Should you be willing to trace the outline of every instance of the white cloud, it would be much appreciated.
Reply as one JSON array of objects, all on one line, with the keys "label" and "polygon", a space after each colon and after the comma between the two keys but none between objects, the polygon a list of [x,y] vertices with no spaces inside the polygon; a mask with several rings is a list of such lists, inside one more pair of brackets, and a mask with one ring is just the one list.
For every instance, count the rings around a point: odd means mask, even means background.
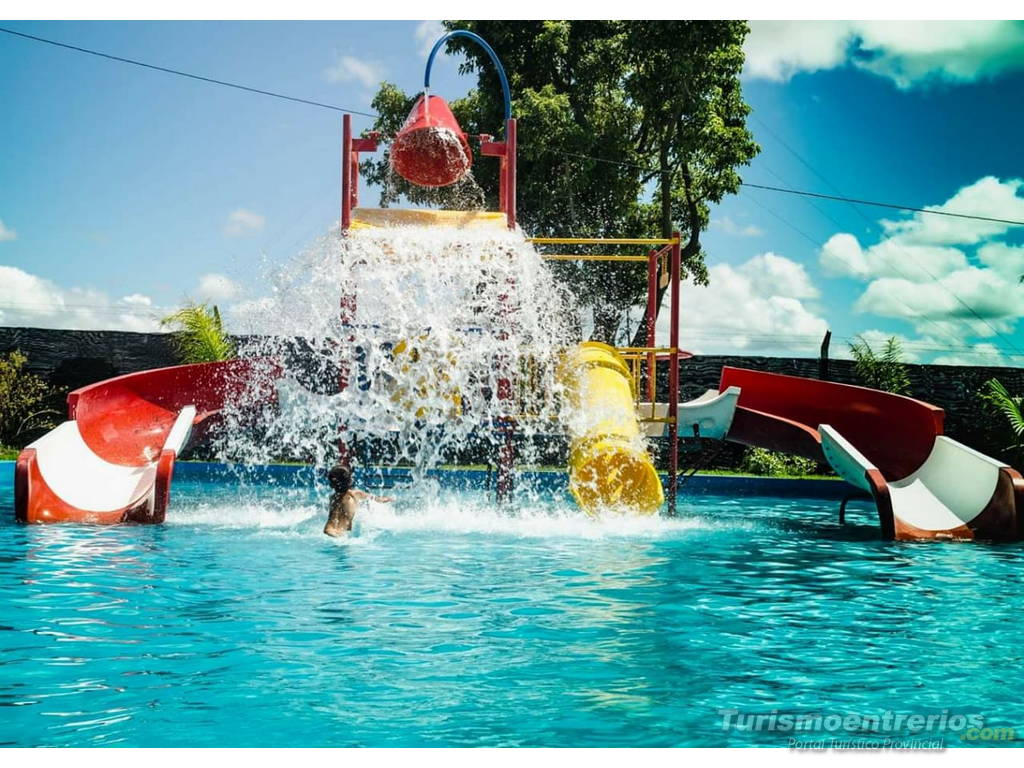
[{"label": "white cloud", "polygon": [[152,301],[150,297],[136,293],[122,297],[120,301],[125,304],[130,306],[147,307],[152,306]]},{"label": "white cloud", "polygon": [[813,284],[804,267],[800,264],[770,251],[752,258],[739,267],[737,271],[749,280],[754,291],[761,295],[803,299],[819,297],[819,291]]},{"label": "white cloud", "polygon": [[[816,297],[818,293],[802,265],[771,252],[754,257],[738,267],[722,264],[710,268],[710,285],[706,287],[684,284],[681,291],[681,306],[686,309],[681,314],[680,334],[682,347],[696,353],[801,354],[815,353],[827,328],[826,321],[803,303],[803,299]],[[668,307],[659,314],[658,338],[664,343],[668,340]]]},{"label": "white cloud", "polygon": [[[977,255],[983,265],[995,267],[998,260],[1000,274],[1009,275],[1024,259],[1024,254],[1016,253],[1011,247],[990,239],[1007,234],[1015,225],[997,222],[916,213],[906,219],[882,221],[886,237],[865,249],[854,235],[847,233],[834,234],[822,247],[819,264],[830,274],[868,280],[876,278],[898,278],[904,281],[939,283],[951,290],[957,283],[951,276],[969,271],[970,261],[966,246],[981,245]],[[929,211],[947,212],[1024,222],[1024,181],[1017,179],[1002,181],[994,177],[984,177],[960,190],[943,204],[925,207]]]},{"label": "white cloud", "polygon": [[711,223],[711,228],[720,230],[727,234],[743,237],[756,237],[763,234],[763,230],[754,225],[749,224],[745,225],[739,224],[729,217],[724,216],[714,218]]},{"label": "white cloud", "polygon": [[225,275],[217,273],[209,273],[201,276],[196,291],[197,298],[201,301],[218,302],[227,301],[238,297],[241,292],[240,286]]},{"label": "white cloud", "polygon": [[223,233],[227,236],[236,237],[257,232],[263,229],[265,222],[265,217],[262,215],[244,208],[237,208],[228,215],[227,220],[223,228]]},{"label": "white cloud", "polygon": [[968,267],[967,257],[958,248],[916,245],[911,243],[906,236],[895,236],[882,241],[866,249],[862,248],[856,237],[848,233],[838,233],[830,238],[823,246],[820,257],[820,264],[829,274],[867,279],[878,277],[900,277],[922,280],[943,276]]},{"label": "white cloud", "polygon": [[17,240],[17,232],[7,227],[1,219],[0,222],[0,242]]},{"label": "white cloud", "polygon": [[840,21],[813,21],[805,22],[783,21],[751,21],[751,30],[744,44],[745,60],[745,73],[752,77],[780,81],[786,80],[799,72],[812,72],[841,65],[846,59],[852,22]]},{"label": "white cloud", "polygon": [[980,262],[1010,280],[1017,281],[1024,273],[1024,246],[1011,246],[1002,242],[992,242],[984,245],[978,249],[978,257]]},{"label": "white cloud", "polygon": [[158,313],[150,298],[141,294],[131,294],[115,301],[103,292],[81,287],[63,288],[52,282],[12,266],[0,266],[0,325],[11,326],[93,330],[112,329],[143,332],[159,330]]},{"label": "white cloud", "polygon": [[324,76],[327,81],[333,83],[356,82],[367,88],[376,88],[383,79],[383,68],[376,63],[348,55],[338,55],[333,65],[324,70]]},{"label": "white cloud", "polygon": [[788,79],[797,73],[830,69],[848,64],[889,79],[902,89],[931,81],[968,82],[1024,68],[1024,25],[1013,21],[754,21],[745,44],[746,61],[745,71],[748,76],[780,81]]},{"label": "white cloud", "polygon": [[[973,245],[990,238],[1003,235],[1015,226],[1007,223],[916,213],[911,218],[898,221],[883,221],[886,231],[894,236],[900,236],[906,243],[930,245]],[[961,189],[951,198],[941,205],[927,206],[925,210],[1015,221],[1024,221],[1024,197],[1020,194],[1024,188],[1024,180],[1014,179],[1003,181],[989,175]]]},{"label": "white cloud", "polygon": [[[852,233],[835,233],[821,249],[820,264],[827,272],[860,280],[868,284],[854,306],[856,311],[909,321],[922,338],[915,342],[931,346],[933,353],[949,347],[952,352],[935,360],[966,360],[992,357],[991,349],[973,339],[989,339],[1004,346],[1014,344],[1002,338],[1013,333],[1018,319],[1024,316],[1024,288],[1018,280],[1024,272],[1024,247],[998,238],[1016,235],[1024,225],[945,217],[919,213],[899,221],[882,221],[884,233],[879,242],[865,248]],[[961,189],[943,204],[926,209],[1024,222],[1024,181],[1017,179],[1002,181],[993,177],[985,177]]]},{"label": "white cloud", "polygon": [[414,33],[416,41],[419,45],[419,52],[421,56],[427,56],[436,42],[446,31],[444,27],[440,21],[436,21],[426,20],[419,23],[416,28]]},{"label": "white cloud", "polygon": [[1009,282],[993,270],[969,267],[932,282],[916,282],[900,278],[883,278],[873,281],[855,305],[856,310],[891,317],[900,317],[912,320],[979,317],[986,318],[999,318],[1020,315],[1024,293],[1016,283]]}]

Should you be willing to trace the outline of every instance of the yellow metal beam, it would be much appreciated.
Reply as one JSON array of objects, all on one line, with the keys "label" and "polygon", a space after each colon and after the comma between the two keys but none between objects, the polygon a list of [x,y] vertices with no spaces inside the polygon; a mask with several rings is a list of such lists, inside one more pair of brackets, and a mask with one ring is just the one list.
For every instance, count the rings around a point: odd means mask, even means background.
[{"label": "yellow metal beam", "polygon": [[644,255],[633,256],[625,255],[575,254],[542,254],[542,259],[550,261],[597,261],[620,262],[648,262],[648,257]]},{"label": "yellow metal beam", "polygon": [[651,354],[670,354],[677,350],[670,347],[616,347],[617,351],[624,356],[641,356]]},{"label": "yellow metal beam", "polygon": [[528,242],[539,244],[589,244],[598,245],[602,244],[609,245],[670,245],[678,243],[678,239],[674,238],[572,238],[547,237],[526,238]]}]

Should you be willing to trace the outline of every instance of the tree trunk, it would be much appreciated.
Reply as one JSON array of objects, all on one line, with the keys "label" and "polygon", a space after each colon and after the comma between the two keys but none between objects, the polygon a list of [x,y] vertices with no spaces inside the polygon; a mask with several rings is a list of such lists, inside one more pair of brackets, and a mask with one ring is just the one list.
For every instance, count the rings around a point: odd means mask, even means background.
[{"label": "tree trunk", "polygon": [[621,317],[621,309],[601,301],[594,305],[593,313],[594,325],[591,338],[596,341],[600,341],[610,345],[614,345]]},{"label": "tree trunk", "polygon": [[[668,144],[664,143],[661,148],[659,154],[660,168],[664,169],[660,176],[659,190],[661,210],[661,237],[668,239],[672,237],[673,231],[672,211],[671,207],[672,175],[671,170],[667,170],[669,165],[668,150]],[[641,321],[634,335],[630,345],[636,347],[642,347],[647,345],[647,332],[646,321]],[[659,274],[655,320],[660,312],[661,305],[668,286],[662,287]]]},{"label": "tree trunk", "polygon": [[673,228],[671,205],[671,190],[672,174],[669,168],[668,146],[666,142],[662,147],[659,154],[659,166],[662,170],[660,181],[661,223],[661,236],[665,238],[671,237]]}]

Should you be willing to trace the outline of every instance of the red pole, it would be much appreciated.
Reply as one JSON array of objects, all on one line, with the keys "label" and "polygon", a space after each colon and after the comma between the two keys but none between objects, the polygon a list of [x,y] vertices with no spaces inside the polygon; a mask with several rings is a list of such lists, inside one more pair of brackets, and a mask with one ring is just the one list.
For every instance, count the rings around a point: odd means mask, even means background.
[{"label": "red pole", "polygon": [[678,431],[679,379],[679,336],[681,255],[680,234],[677,230],[672,236],[674,240],[671,251],[670,324],[670,334],[669,409],[670,444],[669,471],[669,514],[674,516],[676,512],[679,458]]},{"label": "red pole", "polygon": [[[351,117],[348,113],[343,118],[343,130],[341,176],[341,229],[343,234],[347,231],[351,223],[352,181],[352,140]],[[343,325],[354,324],[357,305],[357,298],[354,292],[350,294],[343,294],[340,301],[340,319]],[[350,464],[351,458],[347,443],[344,438],[346,428],[343,424],[339,430],[338,445],[339,454],[338,461],[346,465]],[[349,385],[349,367],[347,361],[341,361],[339,367],[338,392],[343,392]],[[350,343],[355,338],[350,336]]]},{"label": "red pole", "polygon": [[342,161],[341,172],[342,177],[341,192],[341,230],[346,232],[351,223],[352,144],[351,119],[350,114],[343,114],[343,123]]},{"label": "red pole", "polygon": [[499,162],[499,211],[507,213],[507,176],[508,162],[506,154],[507,144],[502,146],[502,152]]},{"label": "red pole", "polygon": [[[497,362],[499,377],[497,381],[497,397],[501,405],[498,428],[502,442],[498,452],[497,463],[497,481],[496,485],[497,499],[500,503],[509,500],[513,491],[515,451],[514,436],[515,423],[512,411],[514,398],[509,359],[504,353],[499,356]],[[511,314],[509,303],[511,289],[514,284],[512,278],[508,278],[506,292],[499,295],[499,318],[504,325],[510,322]],[[507,325],[499,331],[498,339],[505,342],[509,337]]]},{"label": "red pole", "polygon": [[506,121],[506,154],[504,159],[505,169],[504,178],[505,176],[504,186],[505,196],[504,207],[507,217],[508,229],[514,229],[517,222],[516,197],[517,142],[517,134],[516,121],[513,117]]},{"label": "red pole", "polygon": [[[646,344],[650,349],[656,346],[657,285],[658,250],[651,249],[648,254],[648,291],[646,313]],[[656,400],[656,356],[653,352],[648,354],[648,375],[647,390],[648,400],[653,404]]]}]

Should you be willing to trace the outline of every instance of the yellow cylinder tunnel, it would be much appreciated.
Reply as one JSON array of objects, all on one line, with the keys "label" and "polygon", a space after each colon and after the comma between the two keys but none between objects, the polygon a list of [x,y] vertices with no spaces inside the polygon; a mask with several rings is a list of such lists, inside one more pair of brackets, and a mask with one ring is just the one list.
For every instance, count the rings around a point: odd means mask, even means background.
[{"label": "yellow cylinder tunnel", "polygon": [[598,342],[585,342],[570,354],[563,373],[570,408],[567,425],[571,441],[569,463],[569,489],[576,501],[585,512],[592,515],[606,509],[649,515],[655,513],[665,501],[661,481],[644,446],[634,404],[633,379],[625,362],[614,348]]}]

